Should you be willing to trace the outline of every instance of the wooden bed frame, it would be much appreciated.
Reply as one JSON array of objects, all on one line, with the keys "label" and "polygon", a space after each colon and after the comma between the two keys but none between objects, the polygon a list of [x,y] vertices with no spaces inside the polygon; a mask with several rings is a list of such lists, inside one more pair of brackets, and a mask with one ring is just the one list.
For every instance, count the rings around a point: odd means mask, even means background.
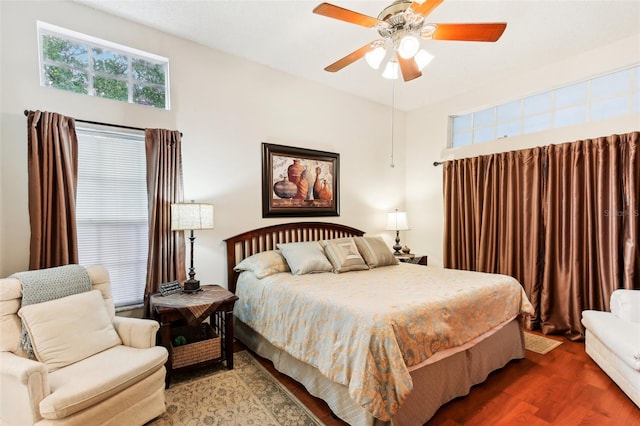
[{"label": "wooden bed frame", "polygon": [[[411,371],[413,390],[392,420],[394,426],[421,425],[427,422],[442,405],[456,397],[468,394],[473,385],[483,382],[492,371],[502,368],[511,360],[525,358],[524,338],[519,318],[515,319],[489,333],[476,343],[452,355]],[[309,393],[324,400],[338,417],[354,426],[390,426],[391,422],[383,422],[375,418],[351,399],[346,386],[333,382],[313,367],[294,358],[289,354],[275,347],[258,333],[236,318],[234,322],[235,337],[242,342],[253,352],[272,361],[276,369],[303,384]],[[275,225],[252,230],[226,239],[228,288],[235,293],[239,274],[233,267],[242,260],[256,253],[276,249],[277,243],[314,241],[325,239],[360,236],[364,235],[364,231],[344,225],[320,222],[300,222]]]},{"label": "wooden bed frame", "polygon": [[242,260],[256,253],[269,250],[275,250],[278,243],[315,241],[326,239],[360,236],[364,235],[364,231],[344,225],[320,222],[298,222],[270,226],[248,231],[225,240],[227,256],[227,267],[228,289],[235,294],[237,280],[239,273],[234,271],[234,267]]}]

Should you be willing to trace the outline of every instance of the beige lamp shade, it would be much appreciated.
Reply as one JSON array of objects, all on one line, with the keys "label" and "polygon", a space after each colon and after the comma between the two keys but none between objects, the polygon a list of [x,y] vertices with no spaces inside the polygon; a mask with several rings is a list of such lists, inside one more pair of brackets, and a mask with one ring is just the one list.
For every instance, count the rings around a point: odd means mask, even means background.
[{"label": "beige lamp shade", "polygon": [[171,231],[187,230],[214,229],[214,206],[210,204],[196,203],[179,203],[175,204],[171,204]]},{"label": "beige lamp shade", "polygon": [[388,213],[386,230],[392,230],[396,231],[403,230],[409,230],[408,221],[406,212],[398,212],[397,210],[394,212]]}]

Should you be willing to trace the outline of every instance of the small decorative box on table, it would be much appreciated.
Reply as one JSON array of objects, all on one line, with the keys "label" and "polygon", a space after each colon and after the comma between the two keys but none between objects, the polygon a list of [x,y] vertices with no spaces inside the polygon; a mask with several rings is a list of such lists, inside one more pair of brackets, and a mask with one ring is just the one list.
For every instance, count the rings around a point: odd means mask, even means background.
[{"label": "small decorative box on table", "polygon": [[396,257],[400,262],[417,264],[426,266],[428,262],[428,256],[424,255],[416,255],[412,253],[408,253],[404,254],[396,255]]},{"label": "small decorative box on table", "polygon": [[[152,295],[150,299],[150,306],[152,314],[160,323],[161,329],[161,344],[167,348],[169,354],[169,358],[166,365],[167,370],[166,383],[168,388],[173,370],[184,367],[199,366],[225,360],[228,369],[233,369],[233,308],[238,297],[227,290],[217,285],[201,286],[202,290],[196,293],[177,293],[164,296],[157,294]],[[208,317],[209,323],[203,321]]]}]

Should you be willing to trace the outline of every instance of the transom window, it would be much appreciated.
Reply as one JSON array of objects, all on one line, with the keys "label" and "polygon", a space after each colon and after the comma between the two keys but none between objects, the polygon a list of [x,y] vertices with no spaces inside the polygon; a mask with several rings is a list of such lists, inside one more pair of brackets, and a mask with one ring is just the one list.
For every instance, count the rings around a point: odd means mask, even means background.
[{"label": "transom window", "polygon": [[127,47],[42,22],[38,22],[41,85],[79,93],[165,109],[169,109],[169,100],[168,59],[160,56]]},{"label": "transom window", "polygon": [[455,148],[505,138],[533,133],[640,112],[640,65],[629,68],[531,96],[463,115],[450,116],[450,136],[449,147]]}]

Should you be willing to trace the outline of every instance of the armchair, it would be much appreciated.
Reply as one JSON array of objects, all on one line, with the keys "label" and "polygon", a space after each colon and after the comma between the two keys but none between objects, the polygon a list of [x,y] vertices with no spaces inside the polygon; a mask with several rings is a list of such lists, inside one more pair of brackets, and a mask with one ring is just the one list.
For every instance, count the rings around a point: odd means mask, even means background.
[{"label": "armchair", "polygon": [[613,292],[610,298],[610,312],[588,310],[582,311],[582,323],[585,327],[585,351],[613,381],[619,386],[636,405],[640,408],[640,290],[632,290],[618,289]]},{"label": "armchair", "polygon": [[[115,316],[115,312],[108,272],[103,266],[86,267],[93,290],[44,303],[26,305],[21,309],[22,290],[20,281],[13,278],[0,279],[0,407],[0,425],[85,425],[90,424],[113,425],[141,425],[165,412],[164,395],[167,353],[165,347],[155,346],[158,326],[156,321]],[[18,311],[27,324],[38,360],[31,359],[20,349],[21,323]],[[77,331],[88,333],[79,347],[71,347],[64,338]],[[78,316],[80,311],[82,320],[69,320],[64,327],[66,317]],[[57,341],[57,346],[52,345],[51,340]]]}]

